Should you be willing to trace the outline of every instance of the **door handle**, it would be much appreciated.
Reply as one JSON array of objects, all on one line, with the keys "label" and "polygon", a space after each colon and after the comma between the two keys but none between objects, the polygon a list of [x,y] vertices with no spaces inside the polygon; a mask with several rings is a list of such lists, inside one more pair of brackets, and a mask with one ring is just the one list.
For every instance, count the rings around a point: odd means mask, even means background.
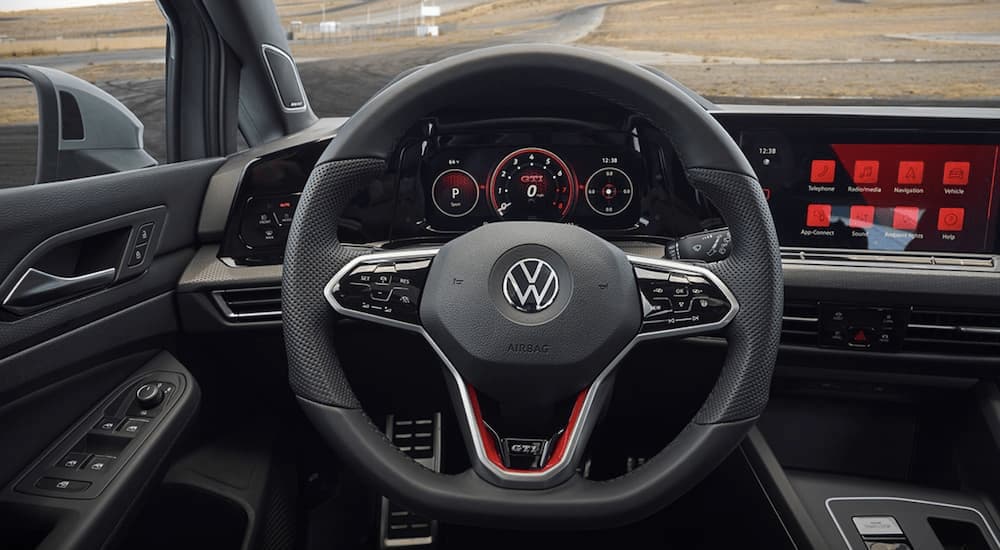
[{"label": "door handle", "polygon": [[113,267],[89,273],[70,277],[57,276],[31,267],[21,278],[3,301],[3,306],[14,313],[23,314],[39,308],[47,304],[64,299],[109,285],[115,280],[116,269]]}]

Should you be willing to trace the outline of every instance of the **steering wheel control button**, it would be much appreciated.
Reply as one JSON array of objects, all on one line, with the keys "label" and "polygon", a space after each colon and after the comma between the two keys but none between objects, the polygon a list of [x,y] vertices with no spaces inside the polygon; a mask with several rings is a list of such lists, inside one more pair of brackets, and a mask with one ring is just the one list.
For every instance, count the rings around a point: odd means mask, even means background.
[{"label": "steering wheel control button", "polygon": [[502,456],[506,467],[517,470],[536,470],[541,468],[547,458],[549,441],[542,439],[504,438],[501,443]]},{"label": "steering wheel control button", "polygon": [[35,487],[42,490],[66,493],[76,493],[84,491],[90,487],[92,483],[85,481],[73,480],[60,478],[44,477],[35,482]]},{"label": "steering wheel control button", "polygon": [[419,301],[431,262],[429,258],[420,258],[378,261],[377,256],[394,256],[396,253],[373,255],[371,261],[360,262],[338,274],[327,288],[332,299],[343,309],[364,314],[415,325],[419,323]]},{"label": "steering wheel control button", "polygon": [[668,333],[675,329],[690,329],[704,326],[707,330],[721,327],[735,310],[727,290],[709,276],[696,273],[695,267],[677,263],[673,269],[670,261],[636,259],[635,271],[644,304],[644,321],[642,333]]}]

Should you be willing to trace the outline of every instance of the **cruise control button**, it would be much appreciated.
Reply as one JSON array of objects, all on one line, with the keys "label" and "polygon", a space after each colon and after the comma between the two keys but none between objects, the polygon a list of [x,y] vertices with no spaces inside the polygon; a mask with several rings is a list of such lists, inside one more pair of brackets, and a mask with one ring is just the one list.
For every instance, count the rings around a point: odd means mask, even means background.
[{"label": "cruise control button", "polygon": [[676,298],[676,297],[672,299],[673,309],[674,313],[685,313],[691,311],[692,305],[692,301],[688,298]]},{"label": "cruise control button", "polygon": [[412,287],[401,287],[397,286],[393,288],[391,296],[392,302],[398,306],[405,309],[416,310],[417,302],[417,290]]}]

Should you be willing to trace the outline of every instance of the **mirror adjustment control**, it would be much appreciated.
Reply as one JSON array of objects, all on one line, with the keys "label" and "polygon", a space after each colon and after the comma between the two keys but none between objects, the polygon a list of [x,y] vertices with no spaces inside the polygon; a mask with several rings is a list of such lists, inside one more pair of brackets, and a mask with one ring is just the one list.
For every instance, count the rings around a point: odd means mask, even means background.
[{"label": "mirror adjustment control", "polygon": [[157,406],[163,401],[164,393],[158,384],[154,383],[145,383],[136,390],[136,400],[141,409],[150,409]]}]

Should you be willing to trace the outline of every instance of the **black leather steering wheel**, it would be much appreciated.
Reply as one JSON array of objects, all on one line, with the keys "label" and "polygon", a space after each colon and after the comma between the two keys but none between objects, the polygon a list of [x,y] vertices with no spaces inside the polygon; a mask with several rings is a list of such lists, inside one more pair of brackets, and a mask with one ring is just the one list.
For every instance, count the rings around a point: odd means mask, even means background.
[{"label": "black leather steering wheel", "polygon": [[[378,93],[350,119],[320,158],[301,196],[285,255],[282,298],[290,383],[308,417],[343,459],[388,497],[420,513],[449,522],[527,528],[591,528],[627,523],[645,517],[673,501],[715,468],[737,446],[765,407],[780,334],[783,287],[777,236],[762,191],[747,160],[725,130],[686,93],[651,72],[604,55],[571,47],[517,45],[491,48],[459,55],[414,71]],[[642,117],[669,137],[692,185],[710,199],[726,220],[732,235],[732,255],[717,263],[697,265],[631,256],[595,235],[571,225],[539,222],[505,222],[485,225],[439,247],[389,252],[343,246],[337,239],[338,218],[356,193],[384,172],[397,141],[421,118],[459,99],[473,81],[479,86],[521,81],[545,82],[598,96]],[[455,476],[431,472],[398,450],[367,417],[347,381],[330,335],[342,315],[422,333],[442,360],[474,467]],[[672,442],[642,467],[611,481],[593,482],[576,473],[587,441],[611,392],[615,366],[639,341],[722,331],[729,348],[719,379],[698,413]],[[567,414],[561,430],[537,447],[510,445],[515,434],[495,434],[484,415],[484,398],[512,411],[559,410]],[[648,292],[674,292],[691,296],[683,307],[665,308]],[[510,454],[540,452],[531,466],[512,467]]]}]

